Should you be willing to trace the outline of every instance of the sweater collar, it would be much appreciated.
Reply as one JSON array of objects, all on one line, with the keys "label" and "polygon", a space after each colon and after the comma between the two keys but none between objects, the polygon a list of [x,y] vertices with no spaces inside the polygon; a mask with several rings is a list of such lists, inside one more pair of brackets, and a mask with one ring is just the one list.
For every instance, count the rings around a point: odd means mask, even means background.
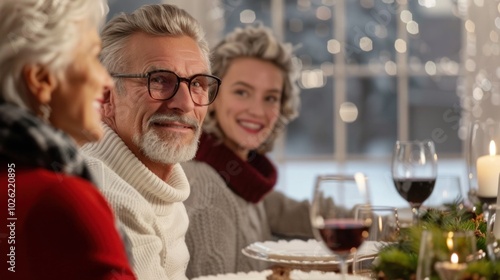
[{"label": "sweater collar", "polygon": [[240,158],[230,149],[222,143],[219,143],[213,135],[203,133],[200,139],[200,145],[195,159],[207,163],[214,168],[225,181],[230,189],[248,202],[257,203],[275,186],[277,179],[277,174],[276,169],[266,156],[253,152],[250,154],[248,161],[244,161]]},{"label": "sweater collar", "polygon": [[169,178],[166,182],[162,180],[148,169],[128,148],[118,135],[107,125],[103,123],[104,133],[103,139],[95,143],[85,145],[81,148],[88,155],[99,159],[103,162],[119,176],[138,191],[153,204],[160,203],[182,202],[189,196],[190,190],[188,181],[182,168],[178,163],[174,165],[172,172]]}]

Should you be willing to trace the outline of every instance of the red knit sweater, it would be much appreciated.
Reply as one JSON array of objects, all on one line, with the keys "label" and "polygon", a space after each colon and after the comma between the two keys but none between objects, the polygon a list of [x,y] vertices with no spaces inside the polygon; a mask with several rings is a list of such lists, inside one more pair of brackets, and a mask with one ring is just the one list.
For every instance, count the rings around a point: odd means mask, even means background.
[{"label": "red knit sweater", "polygon": [[128,262],[121,238],[117,232],[113,214],[106,201],[97,189],[89,182],[81,178],[55,173],[45,169],[24,169],[17,166],[10,170],[3,163],[0,167],[0,279],[70,279],[74,280],[107,279],[135,279]]}]

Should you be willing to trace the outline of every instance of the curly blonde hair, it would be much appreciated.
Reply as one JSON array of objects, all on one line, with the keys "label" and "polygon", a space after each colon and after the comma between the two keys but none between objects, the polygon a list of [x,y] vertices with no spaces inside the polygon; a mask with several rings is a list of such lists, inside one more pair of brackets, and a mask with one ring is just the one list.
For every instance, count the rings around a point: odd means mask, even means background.
[{"label": "curly blonde hair", "polygon": [[[270,29],[260,24],[256,26],[248,26],[244,28],[237,28],[232,32],[227,34],[225,38],[212,49],[212,70],[213,74],[223,79],[229,67],[234,59],[242,57],[256,58],[264,61],[271,62],[284,72],[284,86],[281,101],[280,115],[273,130],[270,135],[266,140],[256,151],[259,153],[265,153],[271,151],[276,139],[290,121],[296,118],[298,115],[300,103],[299,92],[297,81],[299,68],[294,60],[293,49],[292,44],[280,42],[273,34]],[[216,119],[214,109],[211,108],[205,119],[203,127],[205,132],[214,134],[221,142],[225,136]]]}]

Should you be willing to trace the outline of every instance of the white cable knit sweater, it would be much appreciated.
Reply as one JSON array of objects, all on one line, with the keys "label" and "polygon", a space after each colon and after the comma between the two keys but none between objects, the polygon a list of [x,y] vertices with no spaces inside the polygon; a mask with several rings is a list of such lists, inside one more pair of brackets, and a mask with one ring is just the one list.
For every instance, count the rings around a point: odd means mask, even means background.
[{"label": "white cable knit sweater", "polygon": [[104,196],[108,199],[120,221],[124,226],[125,231],[130,239],[134,270],[139,280],[187,279],[185,274],[189,258],[188,250],[184,239],[188,224],[188,217],[183,202],[189,196],[190,190],[188,181],[182,168],[179,164],[175,165],[167,182],[163,181],[149,170],[128,148],[112,129],[104,125],[105,134],[101,141],[83,146],[82,151],[88,156],[87,161]]}]

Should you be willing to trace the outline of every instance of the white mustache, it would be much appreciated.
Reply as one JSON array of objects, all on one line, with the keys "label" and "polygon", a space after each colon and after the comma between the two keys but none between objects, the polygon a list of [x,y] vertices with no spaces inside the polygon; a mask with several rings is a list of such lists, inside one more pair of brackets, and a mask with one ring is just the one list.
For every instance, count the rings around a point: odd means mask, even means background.
[{"label": "white mustache", "polygon": [[175,115],[157,114],[153,114],[148,121],[148,125],[151,126],[152,123],[159,122],[177,122],[187,126],[194,127],[195,131],[199,131],[199,125],[197,121],[193,119],[186,116]]}]

